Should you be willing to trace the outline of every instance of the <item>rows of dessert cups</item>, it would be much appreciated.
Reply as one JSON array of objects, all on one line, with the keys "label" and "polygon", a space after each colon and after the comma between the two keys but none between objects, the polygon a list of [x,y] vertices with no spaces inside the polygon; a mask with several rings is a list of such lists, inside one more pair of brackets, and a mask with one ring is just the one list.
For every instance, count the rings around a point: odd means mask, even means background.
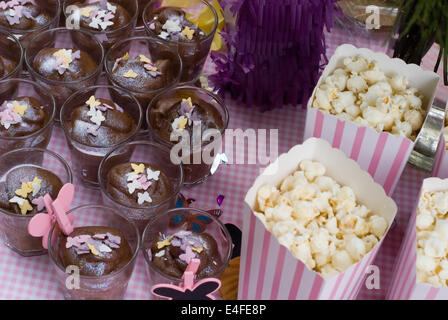
[{"label": "rows of dessert cups", "polygon": [[[33,34],[34,38],[27,36],[25,55],[22,46],[24,38],[19,41],[5,31],[0,30],[0,43],[3,38],[13,42],[20,52],[15,70],[0,80],[0,92],[5,93],[15,92],[20,83],[32,86],[35,92],[41,96],[47,94],[46,99],[41,99],[47,102],[51,118],[46,126],[32,135],[19,139],[10,138],[11,141],[23,141],[38,137],[48,137],[38,144],[32,143],[20,143],[6,148],[13,151],[0,155],[3,174],[11,169],[2,167],[30,164],[41,166],[51,163],[51,170],[55,171],[55,163],[66,172],[59,175],[66,175],[60,180],[67,183],[72,183],[72,176],[70,168],[66,161],[52,151],[46,150],[51,134],[53,121],[61,102],[66,102],[80,94],[96,89],[101,86],[85,87],[96,83],[101,72],[104,56],[104,49],[100,42],[88,32],[80,30],[71,30],[60,28],[43,31],[52,27],[48,26]],[[65,282],[66,274],[57,260],[52,244],[56,241],[53,235],[60,231],[55,223],[52,228],[49,244],[50,259],[56,267],[58,280],[62,284],[65,298],[97,298],[107,278],[108,283],[122,283],[121,290],[111,288],[110,294],[105,296],[101,293],[103,297],[114,299],[123,297],[128,282],[131,274],[140,245],[140,234],[146,224],[142,245],[143,251],[147,251],[148,242],[154,233],[152,229],[156,222],[151,223],[149,219],[140,219],[134,220],[122,213],[140,209],[144,218],[155,217],[154,221],[178,210],[167,210],[173,207],[183,181],[182,166],[178,164],[177,169],[178,175],[175,191],[171,197],[164,202],[148,208],[127,208],[116,203],[114,199],[102,190],[103,201],[107,205],[88,205],[75,208],[69,211],[83,219],[84,212],[95,209],[95,216],[105,217],[112,222],[112,217],[125,221],[120,225],[128,227],[129,241],[133,241],[133,257],[125,267],[109,275],[98,278],[81,276],[81,291],[74,291],[66,290]],[[31,57],[39,49],[56,39],[57,34],[70,34],[70,39],[74,45],[89,52],[98,62],[98,70],[87,77],[70,83],[54,81],[46,79],[33,70]],[[41,246],[39,239],[26,236],[26,245],[31,244],[30,248],[22,248],[4,228],[2,234],[6,244],[12,249],[21,255],[28,256],[45,253]],[[108,149],[109,153],[102,159],[102,165],[106,166],[108,162],[120,149],[138,147],[163,150],[165,155],[169,154],[166,146],[146,141],[134,141],[125,145],[137,135],[133,134],[130,138]],[[2,222],[0,226],[12,226],[22,234],[27,235],[26,230],[28,223],[32,216],[20,216],[0,209]],[[210,217],[219,227],[226,240],[225,261],[229,261],[231,249],[231,242],[229,234],[220,221],[206,212],[196,209],[189,209]],[[138,129],[143,121],[143,113],[140,104],[132,94],[124,89],[112,86],[103,86],[112,91],[123,93],[134,99],[139,111]],[[23,59],[34,82],[24,79],[10,79],[20,76]],[[67,99],[58,95],[54,98],[50,92],[56,93],[61,86],[65,87],[72,95]],[[154,274],[153,268],[146,252],[145,255],[149,274]],[[99,169],[98,174],[100,183],[105,180]],[[175,83],[169,87],[173,88],[180,79],[181,71]],[[162,95],[164,90],[158,90],[154,95]],[[166,279],[179,283],[181,279],[171,279]],[[224,105],[224,112],[228,120],[227,110]],[[138,41],[144,38],[148,41],[148,37],[139,37]],[[191,86],[190,90],[201,90]],[[47,162],[48,158],[52,158],[53,162]],[[224,262],[222,270],[228,264]],[[159,276],[163,277],[163,273],[158,272]],[[132,39],[120,41],[123,43]],[[152,38],[151,41],[161,41]],[[150,119],[148,111],[146,118]],[[166,163],[170,161],[161,161]]]}]

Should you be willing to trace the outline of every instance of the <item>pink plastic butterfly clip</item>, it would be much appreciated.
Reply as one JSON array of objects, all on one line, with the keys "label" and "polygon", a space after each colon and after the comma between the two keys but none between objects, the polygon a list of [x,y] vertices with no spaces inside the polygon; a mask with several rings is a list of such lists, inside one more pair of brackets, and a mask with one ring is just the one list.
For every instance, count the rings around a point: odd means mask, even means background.
[{"label": "pink plastic butterfly clip", "polygon": [[28,225],[28,233],[34,237],[42,237],[42,245],[46,250],[48,247],[48,240],[50,229],[54,222],[57,222],[64,234],[68,235],[73,232],[73,224],[74,218],[73,214],[66,214],[70,207],[74,196],[74,188],[73,184],[67,183],[60,190],[57,197],[54,201],[48,193],[44,197],[44,202],[47,213],[41,213],[34,216]]}]

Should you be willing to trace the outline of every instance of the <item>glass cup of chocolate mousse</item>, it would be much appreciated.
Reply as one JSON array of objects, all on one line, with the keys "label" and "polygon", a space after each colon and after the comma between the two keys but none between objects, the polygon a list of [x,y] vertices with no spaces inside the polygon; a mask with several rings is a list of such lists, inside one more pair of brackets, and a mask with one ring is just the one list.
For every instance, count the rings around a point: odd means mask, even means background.
[{"label": "glass cup of chocolate mousse", "polygon": [[138,0],[65,0],[63,6],[63,10],[65,17],[66,27],[80,28],[90,32],[96,36],[101,42],[106,50],[110,48],[116,42],[121,39],[128,38],[132,35],[135,28],[138,15]]},{"label": "glass cup of chocolate mousse", "polygon": [[56,101],[56,111],[58,115],[61,108],[66,99],[75,92],[84,88],[95,85],[102,70],[103,65],[104,51],[103,47],[94,35],[84,30],[71,30],[64,28],[57,28],[42,32],[32,38],[25,50],[25,61],[26,67],[32,78],[52,93]]},{"label": "glass cup of chocolate mousse", "polygon": [[172,284],[177,286],[183,282],[182,277],[189,263],[192,258],[200,259],[200,264],[196,274],[196,281],[206,278],[218,278],[229,264],[232,251],[232,239],[227,229],[219,219],[205,211],[194,208],[176,208],[162,213],[149,222],[142,236],[142,249],[147,265],[147,273],[151,287],[158,284]]},{"label": "glass cup of chocolate mousse", "polygon": [[8,152],[0,156],[0,234],[2,239],[9,248],[23,256],[31,256],[44,254],[48,251],[42,247],[42,239],[33,237],[28,232],[28,225],[30,221],[37,213],[46,212],[43,202],[43,196],[49,194],[55,200],[63,184],[72,182],[72,175],[70,167],[64,159],[52,151],[36,148],[23,148]]},{"label": "glass cup of chocolate mousse", "polygon": [[184,186],[189,187],[202,183],[214,172],[212,168],[215,161],[220,159],[223,137],[229,121],[229,113],[224,101],[218,96],[208,90],[191,86],[182,86],[166,90],[155,97],[147,108],[146,120],[149,125],[150,135],[157,142],[165,145],[177,156],[172,159],[176,163],[181,163],[184,171]]},{"label": "glass cup of chocolate mousse", "polygon": [[[48,250],[51,261],[55,271],[54,275],[65,299],[74,300],[116,300],[124,297],[139,252],[141,239],[136,224],[115,208],[94,204],[85,205],[71,209],[66,213],[74,216],[73,231],[67,235],[62,232],[57,223],[53,224],[49,235]],[[74,274],[80,275],[74,280]]]},{"label": "glass cup of chocolate mousse", "polygon": [[[22,45],[17,38],[10,33],[6,31],[0,30],[0,82],[6,79],[15,78],[19,78],[22,71],[24,56],[24,50]],[[0,86],[0,97],[11,94],[17,88],[12,84],[7,83],[9,82],[3,82]]]},{"label": "glass cup of chocolate mousse", "polygon": [[[172,48],[163,43],[159,40],[145,36],[124,39],[112,46],[105,56],[105,68],[106,74],[109,84],[131,91],[139,101],[145,114],[146,108],[153,97],[165,89],[177,85],[180,79],[182,68],[182,62],[178,53]],[[142,134],[147,134],[147,124],[144,122],[142,126]],[[118,103],[120,103],[120,97],[111,92],[111,94]]]},{"label": "glass cup of chocolate mousse", "polygon": [[[218,26],[218,17],[216,11],[208,1],[204,0],[191,0],[184,2],[185,6],[181,7],[171,6],[162,0],[151,0],[146,6],[143,13],[143,22],[148,35],[161,40],[178,51],[182,59],[183,65],[183,70],[181,79],[181,83],[194,82],[199,79],[205,63]],[[198,25],[199,17],[204,15],[208,17],[207,22],[202,25]]]},{"label": "glass cup of chocolate mousse", "polygon": [[55,111],[55,102],[54,98],[50,92],[36,82],[24,79],[8,79],[0,81],[0,87],[9,86],[15,90],[11,92],[10,90],[0,95],[0,155],[11,150],[27,147],[32,147],[45,149],[48,145],[50,140],[54,123]]},{"label": "glass cup of chocolate mousse", "polygon": [[6,0],[1,2],[0,9],[0,30],[6,31],[11,33],[26,47],[31,39],[43,31],[58,27],[62,1],[56,0]]},{"label": "glass cup of chocolate mousse", "polygon": [[[69,97],[61,108],[60,117],[61,124],[70,150],[74,173],[88,187],[98,188],[98,172],[100,163],[104,156],[119,145],[132,141],[136,136],[140,129],[144,116],[140,105],[136,98],[130,92],[117,87],[105,85],[98,85],[79,90]],[[112,97],[120,96],[119,103]]]},{"label": "glass cup of chocolate mousse", "polygon": [[141,233],[149,221],[160,213],[175,207],[177,196],[183,183],[183,171],[181,165],[174,165],[170,158],[170,150],[164,146],[147,141],[134,141],[117,147],[104,157],[100,165],[98,178],[104,204],[115,207],[135,222]]}]

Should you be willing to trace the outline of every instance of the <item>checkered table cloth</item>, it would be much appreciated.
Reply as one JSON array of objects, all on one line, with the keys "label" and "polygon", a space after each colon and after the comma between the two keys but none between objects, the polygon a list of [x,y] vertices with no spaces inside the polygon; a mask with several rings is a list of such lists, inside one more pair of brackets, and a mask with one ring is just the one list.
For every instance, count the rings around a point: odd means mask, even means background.
[{"label": "checkered table cloth", "polygon": [[[0,299],[63,299],[52,273],[52,266],[47,255],[27,258],[21,257],[1,244],[0,249]],[[260,172],[260,165],[222,165],[216,174],[210,178],[203,184],[192,189],[181,191],[187,196],[196,199],[195,206],[207,209],[217,208],[216,197],[221,194],[226,197],[222,205],[224,212],[222,219],[225,223],[232,223],[241,227],[244,205],[243,200],[246,192]],[[395,258],[399,249],[404,231],[417,197],[421,182],[427,175],[407,166],[393,196],[399,208],[396,223],[389,233],[374,263],[381,269],[381,290],[372,290],[362,289],[359,299],[382,299],[387,291]],[[284,153],[293,146],[302,142],[305,118],[304,110],[290,107],[263,113],[247,108],[227,99],[230,115],[229,128],[278,129],[279,145],[278,153]],[[149,286],[143,256],[140,252],[125,298],[130,299],[149,299]],[[359,47],[368,47],[377,51],[385,51],[381,38],[356,39],[339,31],[335,31],[327,35],[328,54],[329,58],[339,44],[351,43]],[[73,206],[91,203],[101,203],[100,192],[84,188],[75,176],[76,196]],[[55,126],[49,148],[59,154],[70,163],[70,154],[61,128]],[[439,48],[433,47],[422,64],[425,68],[432,69]],[[244,145],[237,145],[234,154],[243,152],[247,154],[256,152],[256,150],[244,150]],[[441,86],[437,96],[445,101],[448,96],[448,91]],[[212,63],[207,63],[205,72],[212,72]]]}]

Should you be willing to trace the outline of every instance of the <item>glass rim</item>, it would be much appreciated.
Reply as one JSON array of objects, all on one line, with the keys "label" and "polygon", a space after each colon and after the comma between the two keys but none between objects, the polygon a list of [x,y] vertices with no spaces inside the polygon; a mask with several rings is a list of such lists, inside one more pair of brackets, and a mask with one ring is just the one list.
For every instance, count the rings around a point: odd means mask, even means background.
[{"label": "glass rim", "polygon": [[56,0],[57,6],[57,11],[54,16],[49,22],[44,25],[40,26],[39,28],[28,30],[9,28],[4,28],[6,27],[0,25],[0,30],[3,31],[7,31],[14,34],[15,33],[24,35],[33,33],[41,31],[50,26],[54,23],[56,19],[59,19],[61,10],[61,5],[60,0]]},{"label": "glass rim", "polygon": [[25,55],[25,50],[18,38],[11,33],[6,30],[0,29],[0,33],[2,33],[7,37],[5,38],[9,38],[18,45],[20,52],[20,57],[16,67],[9,73],[4,76],[0,78],[0,81],[6,80],[9,76],[20,70],[23,66],[23,62]]},{"label": "glass rim", "polygon": [[[125,89],[133,93],[144,94],[157,94],[168,88],[172,88],[178,84],[182,76],[183,68],[183,64],[182,59],[177,51],[172,48],[158,39],[148,36],[135,36],[133,37],[125,38],[118,41],[112,45],[106,53],[104,57],[104,68],[106,76],[115,86]],[[108,59],[114,50],[119,46],[126,42],[127,42],[144,40],[150,42],[158,42],[157,44],[163,46],[171,52],[175,54],[178,59],[179,67],[179,71],[172,83],[165,87],[160,88],[155,90],[132,90],[123,86],[116,81],[112,75],[112,70],[109,69],[107,63]]]},{"label": "glass rim", "polygon": [[184,183],[184,178],[183,169],[181,164],[176,165],[179,169],[179,181],[177,187],[173,190],[173,194],[166,199],[162,201],[152,205],[148,206],[133,206],[124,204],[118,201],[110,195],[107,191],[106,187],[103,183],[101,174],[103,170],[104,164],[110,157],[112,154],[121,148],[128,147],[136,145],[144,145],[161,149],[169,154],[170,150],[165,146],[161,144],[143,140],[137,140],[126,144],[122,144],[116,147],[112,150],[107,153],[102,159],[99,166],[98,171],[98,182],[101,192],[105,195],[115,203],[128,209],[145,210],[158,208],[159,207],[170,201],[177,196]]},{"label": "glass rim", "polygon": [[[78,90],[69,96],[64,102],[60,110],[59,115],[59,121],[65,135],[72,140],[79,144],[87,147],[94,148],[102,150],[110,148],[114,148],[131,140],[139,133],[144,117],[142,108],[140,104],[134,95],[128,90],[109,85],[95,85]],[[75,140],[69,133],[66,128],[62,119],[62,115],[65,110],[67,103],[74,99],[77,95],[90,90],[97,89],[99,88],[103,88],[116,90],[120,90],[124,92],[132,98],[137,104],[140,116],[136,127],[132,134],[124,139],[116,143],[109,146],[92,146]]]},{"label": "glass rim", "polygon": [[[70,167],[67,161],[61,156],[53,151],[47,149],[27,147],[23,148],[12,150],[0,156],[0,162],[3,161],[4,157],[8,156],[14,153],[28,151],[36,151],[44,153],[42,154],[48,153],[53,157],[60,161],[66,170],[68,183],[73,183],[73,175]],[[0,213],[15,217],[21,219],[29,219],[42,212],[31,214],[20,215],[15,213],[10,212],[0,207]]]},{"label": "glass rim", "polygon": [[[128,27],[134,22],[136,22],[136,21],[138,17],[139,8],[138,4],[138,0],[135,0],[136,9],[134,15],[133,15],[128,23],[115,30],[109,30],[99,31],[93,30],[86,28],[80,26],[80,29],[90,32],[95,35],[104,34],[110,34],[121,31]],[[67,3],[65,0],[62,7],[64,17],[67,18],[67,13],[66,11]]]},{"label": "glass rim", "polygon": [[225,261],[219,269],[214,276],[219,276],[227,267],[231,259],[232,252],[233,250],[232,246],[233,242],[230,234],[224,224],[220,219],[204,210],[198,208],[182,207],[180,208],[176,208],[170,209],[158,215],[147,224],[143,232],[142,237],[142,243],[141,248],[143,252],[144,257],[148,267],[153,271],[166,278],[174,282],[181,282],[183,278],[176,278],[172,276],[165,274],[161,271],[153,266],[151,261],[149,261],[149,256],[147,252],[149,248],[145,247],[145,242],[148,231],[156,222],[164,216],[173,213],[180,211],[185,211],[187,210],[196,212],[209,218],[216,222],[221,228],[228,243],[228,249],[225,255],[224,260]]},{"label": "glass rim", "polygon": [[[129,261],[125,265],[118,269],[108,274],[99,276],[95,276],[79,275],[82,279],[105,279],[114,276],[124,270],[128,268],[136,259],[140,251],[141,245],[141,237],[137,227],[134,222],[123,215],[121,213],[118,209],[106,205],[98,204],[85,204],[73,208],[67,211],[66,214],[74,213],[76,210],[80,210],[88,208],[99,208],[111,210],[116,214],[130,223],[134,228],[135,233],[137,236],[137,245],[134,253]],[[51,260],[59,269],[65,273],[65,269],[57,262],[51,249],[52,247],[51,241],[53,234],[53,232],[58,222],[52,224],[49,232],[48,241],[48,254]]]},{"label": "glass rim", "polygon": [[5,140],[14,141],[18,141],[28,139],[37,136],[46,130],[49,126],[54,124],[54,121],[56,113],[56,104],[54,96],[52,95],[50,91],[46,90],[43,86],[36,82],[28,79],[14,78],[0,80],[0,85],[3,83],[8,83],[14,81],[20,82],[24,82],[37,87],[43,92],[47,92],[50,98],[50,105],[52,106],[52,110],[49,121],[40,129],[36,131],[31,134],[25,136],[13,137],[0,137],[0,141]]},{"label": "glass rim", "polygon": [[[214,17],[214,26],[211,32],[202,40],[199,42],[205,42],[209,40],[215,36],[216,31],[218,27],[218,17],[217,13],[215,9],[208,1],[204,0],[197,0],[204,4],[211,9],[212,13]],[[152,4],[154,0],[150,0],[145,6],[142,15],[143,25],[146,31],[147,32],[153,37],[160,38],[163,42],[170,43],[178,43],[178,41],[167,40],[159,37],[150,29],[146,20],[147,12],[149,9],[150,4]],[[183,7],[179,7],[177,8],[181,8]]]},{"label": "glass rim", "polygon": [[217,102],[220,106],[224,112],[224,123],[223,127],[219,130],[221,135],[222,136],[228,127],[230,119],[229,112],[227,107],[222,98],[212,92],[208,91],[208,90],[201,87],[197,87],[193,86],[186,84],[188,85],[184,85],[168,88],[154,97],[148,105],[146,112],[146,120],[148,127],[149,131],[155,134],[156,138],[171,146],[176,145],[172,141],[168,141],[162,138],[154,129],[151,123],[150,118],[151,109],[154,107],[157,102],[163,95],[171,93],[178,90],[188,90],[199,91],[209,96]]},{"label": "glass rim", "polygon": [[[33,77],[39,78],[42,82],[47,83],[51,85],[58,85],[77,84],[95,77],[101,73],[104,60],[105,51],[103,46],[99,40],[91,33],[84,30],[78,29],[69,29],[64,27],[60,27],[47,30],[40,33],[31,39],[29,43],[25,49],[25,64],[28,71]],[[65,81],[49,79],[36,72],[33,67],[29,60],[28,52],[31,43],[36,40],[37,37],[41,37],[50,32],[54,33],[65,32],[79,32],[93,39],[96,44],[100,47],[101,51],[101,59],[98,65],[96,70],[92,73],[83,78],[78,79],[69,81]]]}]

